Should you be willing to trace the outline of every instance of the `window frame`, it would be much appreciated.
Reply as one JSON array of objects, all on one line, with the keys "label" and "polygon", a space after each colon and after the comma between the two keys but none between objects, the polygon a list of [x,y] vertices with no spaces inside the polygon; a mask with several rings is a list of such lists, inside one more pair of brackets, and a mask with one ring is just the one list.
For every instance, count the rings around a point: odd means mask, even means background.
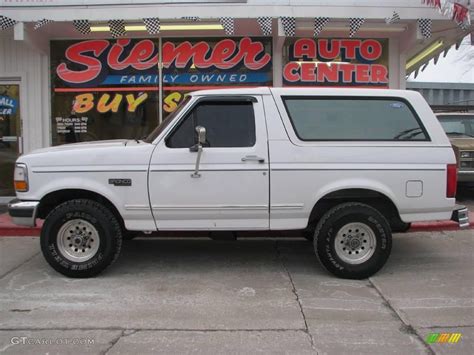
[{"label": "window frame", "polygon": [[[324,95],[320,96],[316,95],[281,95],[280,97],[291,125],[294,133],[299,140],[303,142],[396,142],[400,143],[421,142],[432,142],[431,138],[422,121],[416,111],[408,100],[404,98],[393,96],[378,96],[374,97],[356,96],[330,96]],[[286,102],[287,99],[302,100],[314,99],[317,100],[342,100],[357,101],[387,101],[391,100],[401,102],[405,104],[413,115],[420,128],[425,135],[426,139],[407,140],[385,139],[309,139],[305,139],[300,136],[296,128]]]},{"label": "window frame", "polygon": [[245,95],[241,96],[231,95],[233,96],[219,95],[214,96],[210,95],[205,97],[197,97],[187,110],[183,112],[177,123],[169,130],[164,138],[164,144],[167,149],[188,149],[192,147],[184,148],[176,148],[168,146],[168,141],[173,134],[181,127],[188,115],[192,113],[195,108],[199,105],[206,102],[248,102],[252,104],[253,114],[254,112],[255,141],[254,145],[250,146],[240,147],[204,147],[204,148],[227,149],[235,149],[250,148],[254,147],[257,143],[257,125],[254,104],[258,102],[257,98],[253,96],[247,96]]}]

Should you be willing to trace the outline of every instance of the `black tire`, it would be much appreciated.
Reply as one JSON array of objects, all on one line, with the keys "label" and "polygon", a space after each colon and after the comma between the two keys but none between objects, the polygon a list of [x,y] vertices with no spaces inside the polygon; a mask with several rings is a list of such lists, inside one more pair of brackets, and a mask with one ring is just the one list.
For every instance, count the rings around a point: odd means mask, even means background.
[{"label": "black tire", "polygon": [[[83,278],[92,277],[100,273],[115,261],[119,255],[122,243],[122,231],[118,221],[111,211],[99,203],[91,200],[83,199],[77,199],[64,202],[51,211],[45,220],[44,224],[41,231],[41,246],[42,252],[47,262],[57,271],[66,276],[76,278]],[[82,262],[73,261],[66,257],[58,246],[59,234],[62,229],[69,221],[79,220],[92,226],[97,232],[99,239],[97,250],[89,260]]]},{"label": "black tire", "polygon": [[[347,279],[363,279],[371,276],[381,269],[387,261],[391,251],[392,239],[390,226],[384,216],[375,209],[370,206],[360,203],[344,203],[334,207],[323,216],[316,227],[314,242],[315,251],[322,265],[330,272],[339,277]],[[338,237],[338,233],[352,223],[357,223],[365,225],[372,233],[372,238],[375,242],[375,247],[370,247],[372,255],[367,255],[368,259],[357,264],[347,262],[340,257],[336,249],[336,236],[338,241],[350,241],[350,239],[342,239],[341,233]],[[365,237],[359,237],[355,244],[361,242],[366,242]],[[363,251],[358,248],[365,248],[358,245],[357,254],[360,252],[367,254],[366,250]],[[339,253],[341,253],[340,249],[347,245],[345,244],[339,248]],[[353,238],[349,234],[347,238]],[[348,246],[348,250],[352,250]]]}]

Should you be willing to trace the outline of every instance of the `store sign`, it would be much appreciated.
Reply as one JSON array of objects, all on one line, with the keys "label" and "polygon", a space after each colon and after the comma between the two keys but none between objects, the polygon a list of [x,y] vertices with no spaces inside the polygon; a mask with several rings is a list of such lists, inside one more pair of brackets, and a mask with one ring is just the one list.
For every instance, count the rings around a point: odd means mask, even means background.
[{"label": "store sign", "polygon": [[[256,84],[268,81],[268,75],[258,71],[271,64],[271,55],[265,52],[265,47],[263,43],[249,38],[244,38],[237,42],[231,39],[222,39],[211,47],[206,41],[201,41],[194,44],[188,41],[178,43],[168,42],[163,43],[162,60],[165,73],[163,83],[183,84],[250,83]],[[158,50],[154,41],[148,39],[136,41],[128,39],[121,39],[116,41],[102,40],[90,40],[72,44],[65,50],[65,57],[68,61],[59,64],[56,69],[57,76],[61,79],[66,86],[73,87],[96,85],[157,85],[159,80],[158,75]],[[166,69],[197,69],[199,73],[193,73],[186,70],[179,73],[166,73]],[[231,72],[240,66],[245,67],[249,72]]]},{"label": "store sign", "polygon": [[313,39],[303,38],[295,41],[289,48],[289,61],[285,64],[283,72],[284,81],[286,85],[309,85],[313,86],[322,85],[345,86],[387,86],[389,81],[389,74],[387,66],[386,40],[364,39]]},{"label": "store sign", "polygon": [[18,108],[18,101],[15,99],[5,95],[0,95],[0,115],[4,116],[17,114],[16,113]]}]

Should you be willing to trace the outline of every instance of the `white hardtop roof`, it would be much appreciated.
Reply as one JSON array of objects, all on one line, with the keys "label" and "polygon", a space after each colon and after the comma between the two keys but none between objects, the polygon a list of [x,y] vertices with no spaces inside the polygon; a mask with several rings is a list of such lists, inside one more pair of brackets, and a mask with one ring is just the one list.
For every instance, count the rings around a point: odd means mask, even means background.
[{"label": "white hardtop roof", "polygon": [[300,95],[317,96],[365,96],[370,97],[374,96],[399,97],[408,97],[419,96],[420,94],[415,91],[407,90],[372,89],[348,88],[319,88],[315,87],[309,88],[292,88],[288,87],[282,88],[256,87],[256,88],[215,89],[196,91],[190,94],[196,96],[221,96],[260,95],[269,95],[272,93],[276,95],[292,95],[296,96]]}]

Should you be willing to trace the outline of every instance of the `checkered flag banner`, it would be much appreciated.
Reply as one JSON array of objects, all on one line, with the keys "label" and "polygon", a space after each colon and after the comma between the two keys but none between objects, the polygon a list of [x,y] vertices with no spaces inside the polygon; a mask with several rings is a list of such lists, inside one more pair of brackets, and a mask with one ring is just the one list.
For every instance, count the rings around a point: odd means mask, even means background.
[{"label": "checkered flag banner", "polygon": [[87,34],[91,33],[91,26],[89,20],[73,20],[73,24],[76,30],[82,34]]},{"label": "checkered flag banner", "polygon": [[220,19],[220,23],[223,27],[227,35],[234,35],[235,29],[234,18],[230,17],[221,17]]},{"label": "checkered flag banner", "polygon": [[441,0],[422,0],[422,4],[423,3],[427,5],[432,7],[436,7],[440,8],[441,6]]},{"label": "checkered flag banner", "polygon": [[327,24],[330,20],[328,17],[316,17],[314,20],[314,37],[316,37],[321,33],[323,29]]},{"label": "checkered flag banner", "polygon": [[37,30],[45,26],[46,25],[51,23],[55,21],[47,19],[43,19],[38,21],[37,21],[34,27],[34,30]]},{"label": "checkered flag banner", "polygon": [[14,26],[14,25],[18,22],[10,18],[3,16],[0,15],[0,30],[5,30]]},{"label": "checkered flag banner", "polygon": [[284,33],[286,37],[294,37],[296,33],[296,18],[292,17],[281,17],[281,22],[283,27]]},{"label": "checkered flag banner", "polygon": [[418,19],[418,26],[421,34],[423,38],[427,39],[431,37],[432,33],[432,20],[430,19]]},{"label": "checkered flag banner", "polygon": [[399,14],[395,11],[394,11],[391,17],[385,19],[385,22],[388,24],[393,24],[400,21],[401,18],[400,18]]},{"label": "checkered flag banner", "polygon": [[257,22],[261,29],[264,36],[271,36],[272,34],[272,18],[270,17],[258,17],[257,20]]},{"label": "checkered flag banner", "polygon": [[125,24],[124,20],[109,20],[108,23],[109,24],[110,32],[113,38],[116,38],[121,37],[126,35]]},{"label": "checkered flag banner", "polygon": [[355,36],[355,35],[359,30],[363,24],[364,24],[365,20],[364,18],[350,18],[350,36],[351,38]]},{"label": "checkered flag banner", "polygon": [[196,16],[183,16],[185,17],[181,17],[181,19],[186,20],[192,21],[195,22],[201,21],[201,18]]},{"label": "checkered flag banner", "polygon": [[160,33],[160,29],[161,27],[159,18],[143,18],[143,21],[145,25],[147,32],[152,35],[155,35]]}]

